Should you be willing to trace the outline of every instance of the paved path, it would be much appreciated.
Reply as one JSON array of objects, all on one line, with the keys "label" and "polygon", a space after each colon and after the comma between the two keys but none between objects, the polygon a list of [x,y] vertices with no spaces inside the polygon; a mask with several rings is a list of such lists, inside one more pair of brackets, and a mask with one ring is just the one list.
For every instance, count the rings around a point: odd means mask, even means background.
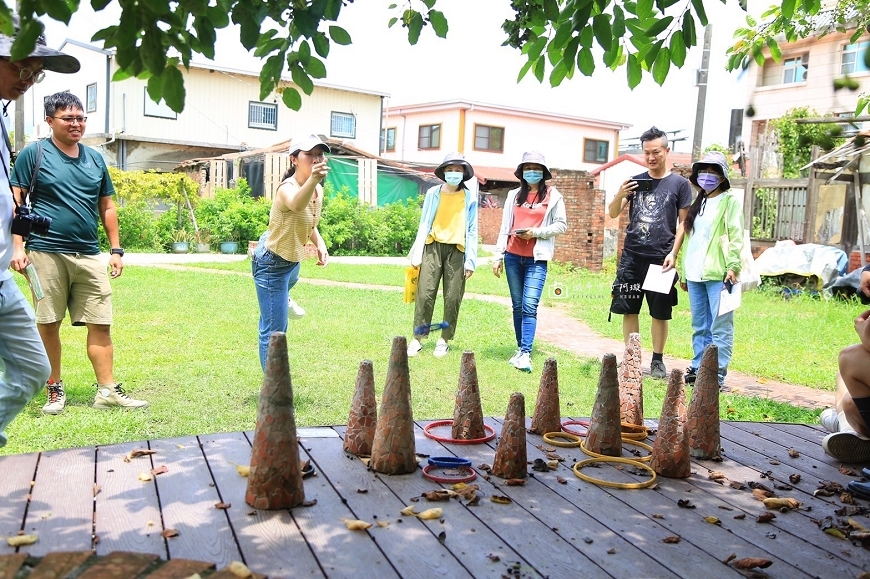
[{"label": "paved path", "polygon": [[[625,347],[621,341],[601,336],[580,321],[569,316],[559,307],[540,306],[538,312],[539,323],[536,337],[580,356],[600,358],[606,353],[616,353],[619,358]],[[736,371],[729,371],[726,383],[734,393],[764,398],[812,409],[832,406],[834,393],[801,386],[750,376]],[[238,261],[245,259],[245,255],[193,254],[128,254],[125,258],[125,265],[149,265],[172,269],[187,269],[189,263]],[[327,280],[300,278],[300,282],[321,285],[400,292],[402,287],[340,282]],[[406,264],[405,258],[369,258],[336,256],[329,259],[336,263],[387,263]],[[499,304],[510,308],[510,301],[508,297],[467,293],[465,297]],[[668,369],[677,368],[684,369],[690,365],[690,361],[665,355],[665,363]],[[236,275],[251,275],[245,272],[194,268],[198,271]],[[644,352],[647,368],[649,352]]]}]

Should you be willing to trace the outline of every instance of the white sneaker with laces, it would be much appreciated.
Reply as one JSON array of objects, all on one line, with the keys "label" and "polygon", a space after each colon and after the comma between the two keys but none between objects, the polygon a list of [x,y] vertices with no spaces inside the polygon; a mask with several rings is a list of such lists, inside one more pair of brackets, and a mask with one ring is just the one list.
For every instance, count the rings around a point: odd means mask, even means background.
[{"label": "white sneaker with laces", "polygon": [[530,373],[532,369],[530,358],[530,353],[526,352],[521,352],[517,358],[514,364],[515,368],[523,372]]},{"label": "white sneaker with laces", "polygon": [[62,379],[56,383],[50,384],[46,383],[47,401],[41,411],[46,414],[57,415],[63,412],[65,405],[65,393]]},{"label": "white sneaker with laces", "polygon": [[306,313],[304,309],[300,306],[291,298],[289,298],[288,305],[288,319],[300,319],[305,316]]},{"label": "white sneaker with laces", "polygon": [[134,399],[125,393],[120,384],[112,385],[98,385],[93,407],[98,409],[121,408],[128,408],[135,409],[148,407],[148,401]]},{"label": "white sneaker with laces", "polygon": [[449,350],[449,346],[447,342],[443,338],[439,338],[434,351],[434,356],[440,358],[446,356]]},{"label": "white sneaker with laces", "polygon": [[519,347],[509,360],[509,365],[514,366],[517,360],[521,354],[522,353],[520,348]]},{"label": "white sneaker with laces", "polygon": [[422,349],[422,344],[419,339],[414,338],[409,344],[407,350],[407,354],[409,357],[413,357],[417,355]]},{"label": "white sneaker with laces", "polygon": [[839,432],[839,418],[836,409],[832,408],[828,408],[823,410],[820,416],[819,421],[822,426],[831,433]]}]

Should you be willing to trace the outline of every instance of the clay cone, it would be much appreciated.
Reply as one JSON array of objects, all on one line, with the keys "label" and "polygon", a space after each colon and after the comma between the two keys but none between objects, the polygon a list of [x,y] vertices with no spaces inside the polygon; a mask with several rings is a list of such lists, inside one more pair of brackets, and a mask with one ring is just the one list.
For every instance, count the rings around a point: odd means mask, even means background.
[{"label": "clay cone", "polygon": [[305,498],[301,472],[293,406],[293,396],[287,349],[286,334],[275,332],[270,335],[264,380],[259,399],[258,416],[252,448],[252,455],[245,498],[246,504],[259,509],[288,509],[301,504]]},{"label": "clay cone", "polygon": [[373,371],[373,363],[369,360],[364,360],[360,364],[356,381],[355,391],[349,416],[344,445],[344,451],[357,455],[367,456],[371,455],[377,419],[377,404],[375,394]]},{"label": "clay cone", "polygon": [[492,467],[492,474],[506,479],[527,478],[527,456],[524,397],[522,393],[517,392],[511,395],[501,434],[498,440],[495,456]]},{"label": "clay cone", "polygon": [[687,428],[687,433],[691,457],[704,459],[719,458],[721,449],[719,407],[718,366],[718,347],[712,344],[705,349],[697,375],[693,393],[688,411]]},{"label": "clay cone", "polygon": [[681,371],[673,369],[670,375],[666,397],[663,404],[659,426],[654,444],[650,463],[650,467],[658,474],[666,477],[677,478],[685,478],[690,476],[691,472],[689,445],[685,430],[687,414],[684,377]]},{"label": "clay cone", "polygon": [[561,432],[561,422],[558,381],[557,361],[549,357],[545,362],[541,379],[530,431],[541,435],[553,432]]},{"label": "clay cone", "polygon": [[464,351],[462,355],[458,389],[454,413],[452,431],[452,438],[460,440],[468,440],[485,438],[485,433],[482,408],[480,397],[478,378],[474,353],[470,351]]},{"label": "clay cone", "polygon": [[636,333],[631,333],[625,349],[623,360],[618,372],[619,378],[621,417],[622,421],[629,424],[643,425],[643,401],[640,334]]},{"label": "clay cone", "polygon": [[593,408],[585,444],[585,448],[595,453],[610,456],[622,456],[622,446],[621,421],[619,399],[619,389],[616,358],[611,352],[603,356],[596,398]]},{"label": "clay cone", "polygon": [[371,452],[370,467],[377,472],[388,474],[405,474],[414,472],[417,468],[415,453],[414,425],[411,406],[411,397],[407,351],[407,342],[405,337],[395,337],[393,341],[385,387],[382,398]]}]

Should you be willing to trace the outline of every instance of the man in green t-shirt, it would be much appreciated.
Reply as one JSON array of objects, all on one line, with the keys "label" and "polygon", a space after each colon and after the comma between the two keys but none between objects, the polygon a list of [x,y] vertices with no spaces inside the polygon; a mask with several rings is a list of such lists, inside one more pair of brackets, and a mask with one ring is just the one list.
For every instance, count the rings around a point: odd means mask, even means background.
[{"label": "man in green t-shirt", "polygon": [[[114,188],[103,159],[96,151],[79,143],[85,131],[86,119],[81,101],[69,92],[60,92],[45,99],[46,122],[51,130],[51,138],[28,145],[19,155],[11,176],[13,190],[20,204],[28,192],[34,214],[52,219],[49,231],[42,235],[31,235],[25,243],[21,236],[14,236],[13,268],[20,272],[31,262],[35,267],[46,296],[36,303],[36,323],[51,365],[51,373],[47,383],[47,402],[43,408],[46,414],[59,414],[64,410],[66,395],[61,375],[61,354],[60,327],[68,309],[72,325],[87,327],[87,353],[95,372],[97,392],[93,404],[95,408],[145,408],[149,403],[128,396],[113,377],[113,345],[110,331],[112,320],[111,286],[105,262],[101,259],[98,242],[98,218],[102,223],[111,246],[109,265],[112,279],[120,276],[123,269],[117,214],[112,198]],[[39,164],[34,191],[28,191],[32,184],[37,160]]]}]

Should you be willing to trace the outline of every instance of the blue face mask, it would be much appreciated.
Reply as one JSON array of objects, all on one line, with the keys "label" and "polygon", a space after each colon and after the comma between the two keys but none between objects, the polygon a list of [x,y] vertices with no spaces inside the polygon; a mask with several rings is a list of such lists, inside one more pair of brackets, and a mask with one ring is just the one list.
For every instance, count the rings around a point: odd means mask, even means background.
[{"label": "blue face mask", "polygon": [[709,193],[713,191],[718,187],[720,183],[720,179],[717,175],[713,174],[705,173],[699,173],[697,177],[697,181],[699,186],[705,191]]},{"label": "blue face mask", "polygon": [[534,185],[540,182],[543,178],[543,171],[535,170],[527,170],[522,172],[523,178],[529,185]]},{"label": "blue face mask", "polygon": [[462,172],[455,172],[451,171],[449,172],[445,172],[444,175],[445,180],[448,184],[452,186],[456,186],[460,184],[463,180],[463,176],[464,176]]}]

